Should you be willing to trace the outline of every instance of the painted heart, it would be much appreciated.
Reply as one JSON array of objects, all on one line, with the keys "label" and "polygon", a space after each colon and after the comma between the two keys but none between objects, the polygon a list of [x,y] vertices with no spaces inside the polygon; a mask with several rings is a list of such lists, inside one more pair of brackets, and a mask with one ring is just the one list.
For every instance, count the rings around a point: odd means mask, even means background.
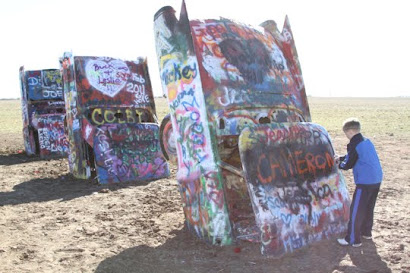
[{"label": "painted heart", "polygon": [[86,69],[86,76],[90,84],[95,88],[104,94],[113,97],[125,86],[130,74],[129,68],[123,61],[119,60],[113,60],[109,61],[98,59],[100,60],[91,60],[87,62]]}]

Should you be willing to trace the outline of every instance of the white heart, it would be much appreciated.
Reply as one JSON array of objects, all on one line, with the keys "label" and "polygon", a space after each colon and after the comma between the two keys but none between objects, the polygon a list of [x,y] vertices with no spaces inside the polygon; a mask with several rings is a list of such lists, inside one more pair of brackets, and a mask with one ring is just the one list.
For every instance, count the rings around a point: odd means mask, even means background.
[{"label": "white heart", "polygon": [[87,62],[86,69],[86,76],[90,84],[95,88],[101,92],[111,97],[113,97],[125,86],[130,74],[129,68],[123,61],[119,60],[115,60],[107,61],[99,59],[100,60],[91,60]]}]

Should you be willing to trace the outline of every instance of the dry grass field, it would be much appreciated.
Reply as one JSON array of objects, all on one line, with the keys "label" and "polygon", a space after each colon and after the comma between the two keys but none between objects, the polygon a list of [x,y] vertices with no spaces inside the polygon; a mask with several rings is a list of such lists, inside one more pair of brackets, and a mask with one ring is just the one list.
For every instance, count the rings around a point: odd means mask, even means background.
[{"label": "dry grass field", "polygon": [[[36,157],[27,157],[23,152],[22,127],[20,102],[16,100],[0,100],[0,272],[364,272],[410,272],[410,98],[309,98],[312,121],[322,125],[330,132],[336,152],[344,154],[347,141],[340,128],[344,119],[354,116],[362,120],[363,134],[373,140],[381,158],[385,176],[376,207],[374,233],[374,241],[365,241],[361,248],[348,248],[339,246],[334,240],[323,241],[297,251],[280,259],[268,259],[260,255],[258,245],[240,241],[237,246],[221,247],[208,246],[185,231],[183,214],[175,176],[176,170],[173,166],[170,178],[142,184],[132,183],[121,185],[99,186],[92,181],[75,179],[67,172],[67,159],[41,160]],[[163,118],[168,109],[165,99],[159,97],[156,101],[159,120]],[[351,173],[345,172],[349,190],[352,194],[353,186]]]}]

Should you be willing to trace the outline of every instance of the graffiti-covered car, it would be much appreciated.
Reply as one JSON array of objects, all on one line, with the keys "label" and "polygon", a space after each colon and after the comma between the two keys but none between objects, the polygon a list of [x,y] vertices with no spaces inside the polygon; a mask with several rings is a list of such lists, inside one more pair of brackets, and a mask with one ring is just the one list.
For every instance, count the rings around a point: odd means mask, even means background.
[{"label": "graffiti-covered car", "polygon": [[278,30],[274,21],[267,21],[261,24],[263,33],[255,28],[226,19],[189,20],[184,2],[178,21],[175,15],[175,10],[168,6],[159,10],[154,16],[154,27],[159,68],[163,90],[167,97],[170,110],[168,124],[162,124],[164,153],[170,158],[176,157],[178,169],[177,176],[187,225],[196,235],[213,244],[227,245],[241,239],[260,242],[262,254],[277,257],[314,242],[331,237],[346,230],[350,201],[344,178],[333,161],[334,152],[328,133],[322,126],[312,123],[304,84],[292,32],[287,17],[282,32]]},{"label": "graffiti-covered car", "polygon": [[64,124],[65,110],[62,86],[62,79],[60,69],[50,69],[25,71],[23,65],[19,71],[20,79],[21,99],[23,123],[23,135],[25,150],[28,155],[40,155],[41,158],[46,158],[58,156],[66,156],[68,151],[68,144],[64,130]]},{"label": "graffiti-covered car", "polygon": [[99,184],[133,181],[145,181],[158,179],[169,175],[168,164],[162,155],[159,140],[159,128],[146,59],[140,59],[136,61],[125,61],[108,57],[96,57],[74,56],[70,53],[65,53],[62,59],[67,120],[67,131],[70,145],[69,162],[70,171],[75,177],[84,179],[97,177]]}]

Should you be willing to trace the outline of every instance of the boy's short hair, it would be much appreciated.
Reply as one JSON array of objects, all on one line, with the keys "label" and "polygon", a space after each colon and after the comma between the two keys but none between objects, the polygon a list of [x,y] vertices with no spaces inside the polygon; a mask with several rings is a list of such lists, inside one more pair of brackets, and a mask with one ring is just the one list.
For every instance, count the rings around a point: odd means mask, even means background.
[{"label": "boy's short hair", "polygon": [[360,131],[361,127],[359,120],[356,118],[349,118],[345,120],[342,127],[344,132],[348,131],[349,130],[353,130]]}]

